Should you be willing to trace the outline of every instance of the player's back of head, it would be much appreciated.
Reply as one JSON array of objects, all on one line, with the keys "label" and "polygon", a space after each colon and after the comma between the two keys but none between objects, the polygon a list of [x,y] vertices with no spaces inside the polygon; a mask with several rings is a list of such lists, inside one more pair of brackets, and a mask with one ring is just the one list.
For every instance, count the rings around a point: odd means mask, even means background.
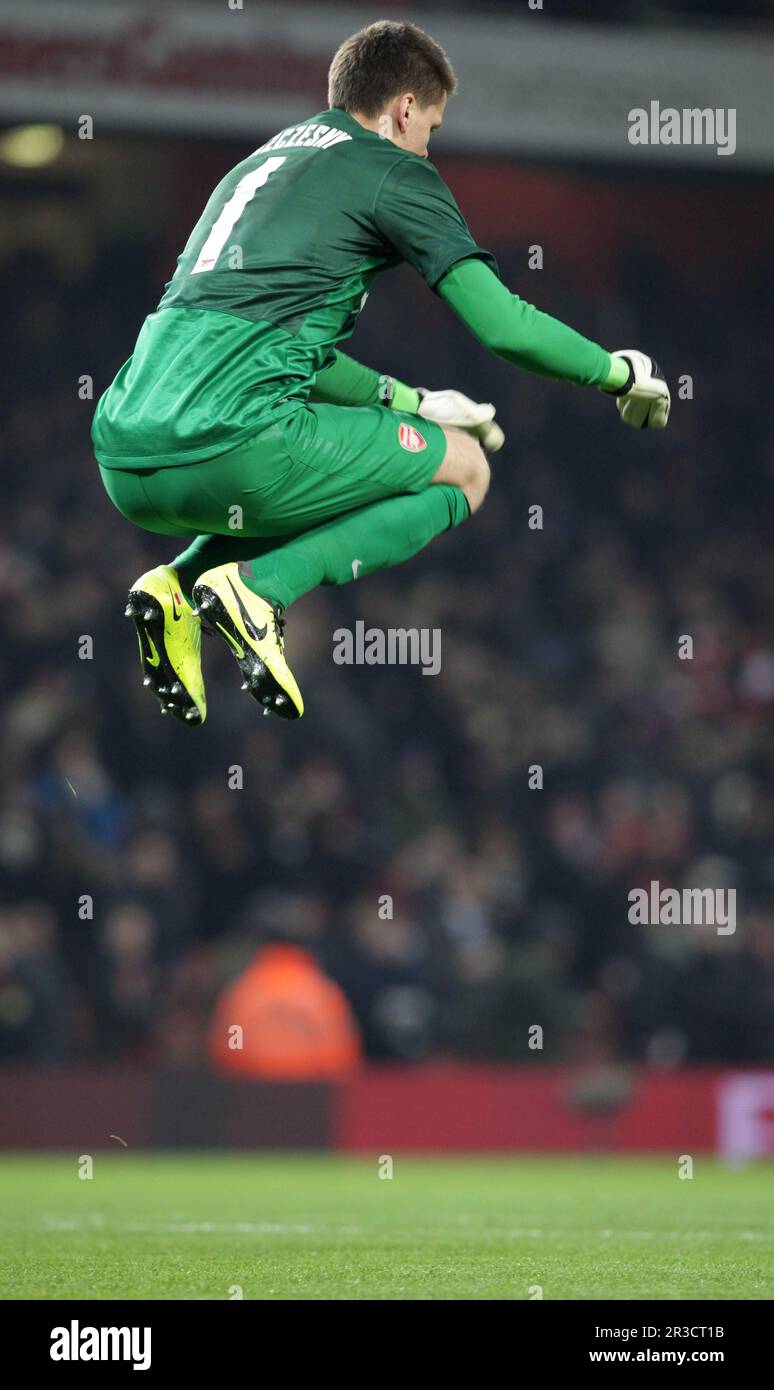
[{"label": "player's back of head", "polygon": [[378,116],[395,96],[410,90],[422,108],[434,105],[457,90],[457,79],[444,50],[424,31],[411,21],[379,20],[353,34],[340,45],[330,65],[328,93],[330,108],[338,107],[370,117]]}]

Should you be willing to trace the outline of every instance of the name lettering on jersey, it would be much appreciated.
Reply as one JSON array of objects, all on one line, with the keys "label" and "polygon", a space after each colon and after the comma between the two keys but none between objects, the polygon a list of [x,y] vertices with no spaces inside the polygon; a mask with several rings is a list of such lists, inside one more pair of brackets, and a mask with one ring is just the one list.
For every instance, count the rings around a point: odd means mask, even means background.
[{"label": "name lettering on jersey", "polygon": [[257,154],[277,149],[296,148],[306,148],[327,149],[343,141],[349,141],[353,137],[349,134],[323,124],[303,125],[286,128],[273,137],[253,153]]}]

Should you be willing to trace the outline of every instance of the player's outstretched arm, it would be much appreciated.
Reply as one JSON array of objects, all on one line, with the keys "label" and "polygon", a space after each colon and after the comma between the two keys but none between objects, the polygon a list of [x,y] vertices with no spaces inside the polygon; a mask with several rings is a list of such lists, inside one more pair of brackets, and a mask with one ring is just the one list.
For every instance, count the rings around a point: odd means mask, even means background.
[{"label": "player's outstretched arm", "polygon": [[663,428],[667,422],[670,405],[669,389],[655,361],[639,350],[620,350],[612,354],[556,319],[540,311],[511,292],[484,261],[473,257],[457,262],[436,286],[439,293],[484,347],[513,364],[539,375],[595,386],[616,396],[622,421],[636,428]]}]

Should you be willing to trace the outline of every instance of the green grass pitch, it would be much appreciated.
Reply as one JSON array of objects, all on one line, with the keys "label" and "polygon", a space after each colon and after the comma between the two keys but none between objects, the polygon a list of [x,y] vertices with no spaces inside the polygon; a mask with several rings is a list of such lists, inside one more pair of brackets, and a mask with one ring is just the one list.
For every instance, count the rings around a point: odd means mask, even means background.
[{"label": "green grass pitch", "polygon": [[0,1157],[0,1296],[4,1299],[227,1299],[240,1295],[246,1299],[529,1300],[540,1285],[543,1299],[770,1300],[774,1292],[774,1212],[770,1163],[731,1169],[699,1156],[691,1180],[680,1180],[676,1158],[394,1158],[393,1178],[380,1180],[377,1161],[331,1156],[157,1155],[95,1152],[93,1179],[79,1179],[77,1155]]}]

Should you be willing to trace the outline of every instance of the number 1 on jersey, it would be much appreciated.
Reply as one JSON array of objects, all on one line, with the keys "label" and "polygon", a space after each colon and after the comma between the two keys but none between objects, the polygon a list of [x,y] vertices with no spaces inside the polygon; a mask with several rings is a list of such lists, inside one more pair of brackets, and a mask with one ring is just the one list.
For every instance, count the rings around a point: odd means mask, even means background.
[{"label": "number 1 on jersey", "polygon": [[202,273],[212,270],[229,236],[247,204],[253,197],[258,188],[264,185],[271,174],[285,162],[286,156],[269,158],[257,169],[245,175],[239,182],[232,196],[226,203],[206,239],[191,273]]}]

